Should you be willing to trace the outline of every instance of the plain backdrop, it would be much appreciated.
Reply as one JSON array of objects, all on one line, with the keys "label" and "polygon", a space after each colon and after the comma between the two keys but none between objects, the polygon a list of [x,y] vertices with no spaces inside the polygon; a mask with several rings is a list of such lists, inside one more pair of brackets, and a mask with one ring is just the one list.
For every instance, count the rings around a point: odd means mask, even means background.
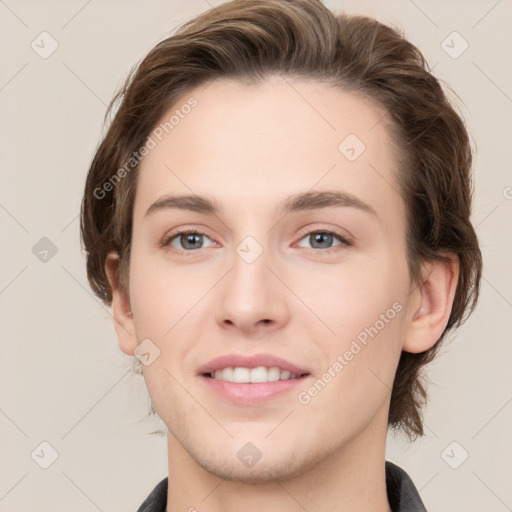
[{"label": "plain backdrop", "polygon": [[[0,5],[0,45],[1,173],[0,202],[1,244],[0,302],[1,314],[0,393],[0,512],[135,511],[156,483],[167,475],[166,439],[149,433],[163,426],[159,419],[146,419],[150,401],[142,379],[130,374],[131,358],[119,352],[111,315],[89,290],[79,240],[79,210],[87,168],[101,136],[105,107],[130,70],[157,42],[171,34],[178,25],[219,2],[213,0],[175,1],[37,1],[1,0]],[[455,1],[396,0],[392,1],[329,1],[325,4],[335,11],[369,15],[403,30],[408,38],[422,50],[437,77],[451,86],[458,96],[449,92],[467,123],[476,150],[474,219],[484,256],[484,272],[479,307],[429,368],[430,402],[425,414],[426,436],[412,445],[402,436],[389,436],[387,458],[409,471],[429,511],[501,512],[512,509],[512,417],[511,334],[512,294],[510,264],[512,191],[511,148],[512,73],[510,63],[512,4],[510,0]]]}]

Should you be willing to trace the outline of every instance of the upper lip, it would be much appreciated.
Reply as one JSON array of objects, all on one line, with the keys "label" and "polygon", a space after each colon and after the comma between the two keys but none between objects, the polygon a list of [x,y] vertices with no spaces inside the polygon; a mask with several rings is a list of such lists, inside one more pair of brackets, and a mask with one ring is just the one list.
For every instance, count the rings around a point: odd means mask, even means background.
[{"label": "upper lip", "polygon": [[213,359],[201,366],[198,370],[198,374],[208,374],[229,367],[242,367],[246,368],[267,367],[277,367],[283,370],[287,370],[291,373],[300,375],[310,373],[305,369],[300,367],[280,357],[269,354],[241,355],[242,354],[228,354]]}]

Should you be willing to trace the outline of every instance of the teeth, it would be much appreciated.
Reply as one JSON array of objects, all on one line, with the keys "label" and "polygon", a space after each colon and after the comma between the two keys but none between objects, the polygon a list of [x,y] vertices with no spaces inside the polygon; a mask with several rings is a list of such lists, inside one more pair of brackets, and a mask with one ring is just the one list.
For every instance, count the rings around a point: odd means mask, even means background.
[{"label": "teeth", "polygon": [[[266,382],[271,379],[268,378],[268,373],[269,373],[265,367],[258,367],[250,370],[250,373],[249,378],[251,383],[262,383]],[[246,382],[248,381],[243,381]]]},{"label": "teeth", "polygon": [[250,382],[250,370],[247,368],[236,367],[233,371],[233,382],[238,383],[243,383]]},{"label": "teeth", "polygon": [[222,378],[227,381],[232,382],[234,382],[234,373],[233,368],[226,368],[221,372],[223,373]]},{"label": "teeth", "polygon": [[280,380],[288,380],[297,378],[299,375],[286,370],[282,370],[277,367],[269,367],[269,368],[261,366],[252,369],[241,367],[230,367],[217,370],[213,373],[209,373],[211,377],[217,380],[221,380],[238,383],[259,383],[272,382]]}]

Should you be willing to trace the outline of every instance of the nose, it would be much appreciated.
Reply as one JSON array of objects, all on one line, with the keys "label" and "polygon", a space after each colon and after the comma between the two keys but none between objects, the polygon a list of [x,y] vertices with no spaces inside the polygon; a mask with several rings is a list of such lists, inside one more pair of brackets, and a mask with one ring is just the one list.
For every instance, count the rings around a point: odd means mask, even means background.
[{"label": "nose", "polygon": [[[289,321],[289,311],[288,302],[290,293],[278,277],[268,251],[260,249],[261,253],[253,260],[254,254],[250,257],[250,250],[254,251],[256,247],[249,245],[244,247],[242,243],[234,255],[232,268],[223,281],[218,298],[217,321],[223,329],[236,330],[245,336],[254,336],[260,334],[267,334],[283,327]],[[249,247],[248,251],[243,250]]]}]

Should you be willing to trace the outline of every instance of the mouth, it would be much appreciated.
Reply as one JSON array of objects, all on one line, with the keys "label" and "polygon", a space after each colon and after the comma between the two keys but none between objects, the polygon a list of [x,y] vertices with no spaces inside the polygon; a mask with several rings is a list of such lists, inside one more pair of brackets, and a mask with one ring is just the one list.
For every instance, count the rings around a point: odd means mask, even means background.
[{"label": "mouth", "polygon": [[228,367],[202,374],[206,377],[217,380],[235,383],[264,383],[297,379],[309,374],[307,373],[293,373],[288,370],[282,369],[276,366],[268,367],[260,366],[255,368],[239,367]]},{"label": "mouth", "polygon": [[206,387],[217,397],[239,405],[251,405],[274,399],[294,389],[305,381],[311,375],[308,371],[284,359],[267,354],[261,354],[250,356],[233,354],[214,359],[199,369],[198,374]]}]

